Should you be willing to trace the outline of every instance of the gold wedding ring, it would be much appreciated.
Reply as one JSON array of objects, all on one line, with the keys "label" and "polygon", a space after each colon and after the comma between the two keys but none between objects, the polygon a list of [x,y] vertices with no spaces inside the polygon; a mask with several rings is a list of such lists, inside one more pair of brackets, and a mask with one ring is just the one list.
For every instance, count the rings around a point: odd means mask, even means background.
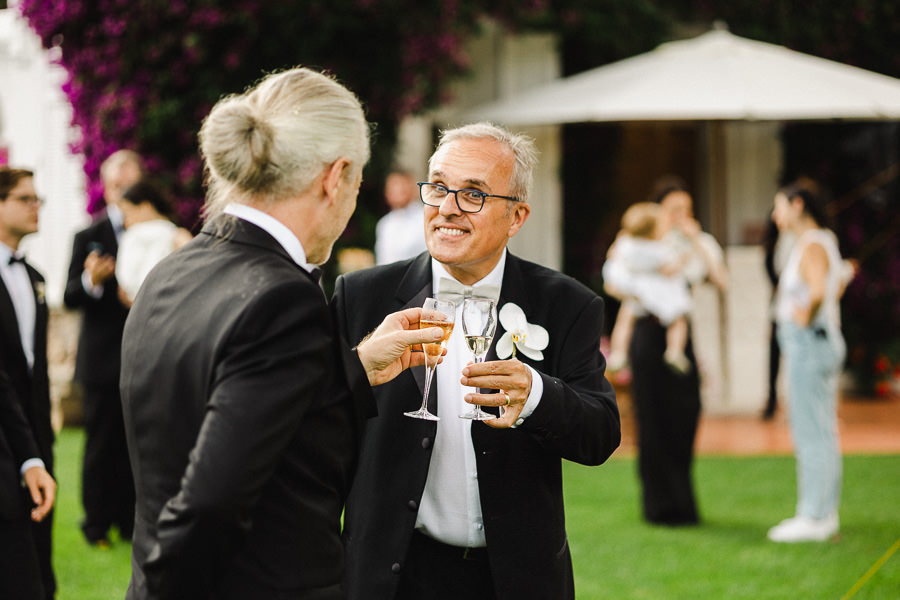
[{"label": "gold wedding ring", "polygon": [[506,402],[505,406],[507,406],[507,408],[510,404],[510,397],[508,393],[504,392],[504,394],[506,398]]}]

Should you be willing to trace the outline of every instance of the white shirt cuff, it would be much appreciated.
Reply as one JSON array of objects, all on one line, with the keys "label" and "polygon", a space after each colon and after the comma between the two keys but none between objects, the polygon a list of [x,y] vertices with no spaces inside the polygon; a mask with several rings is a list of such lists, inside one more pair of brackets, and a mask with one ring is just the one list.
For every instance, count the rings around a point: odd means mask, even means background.
[{"label": "white shirt cuff", "polygon": [[20,475],[24,476],[25,472],[31,468],[37,466],[42,468],[46,468],[44,462],[39,458],[32,458],[25,461],[22,465],[20,469]]},{"label": "white shirt cuff", "polygon": [[543,393],[543,380],[539,373],[529,365],[526,365],[531,372],[532,378],[532,385],[530,393],[521,413],[512,427],[514,428],[520,425],[532,414],[539,404]]},{"label": "white shirt cuff", "polygon": [[83,287],[86,293],[96,299],[98,299],[102,297],[104,289],[102,285],[93,285],[90,275],[87,271],[83,271],[82,278],[81,278]]}]

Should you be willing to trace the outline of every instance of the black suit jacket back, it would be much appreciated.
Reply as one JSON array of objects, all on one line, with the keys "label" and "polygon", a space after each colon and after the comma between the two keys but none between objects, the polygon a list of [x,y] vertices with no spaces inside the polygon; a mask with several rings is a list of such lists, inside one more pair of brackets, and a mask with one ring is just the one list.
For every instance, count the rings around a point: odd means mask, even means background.
[{"label": "black suit jacket back", "polygon": [[363,368],[347,346],[339,343],[322,290],[267,232],[245,221],[224,217],[205,228],[196,239],[161,262],[146,279],[125,326],[121,383],[126,432],[137,493],[132,582],[128,598],[306,598],[339,599],[344,560],[339,536],[341,512],[355,466],[363,409],[373,403]]},{"label": "black suit jacket back", "polygon": [[[521,307],[529,321],[544,326],[551,336],[542,362],[519,357],[539,372],[545,389],[538,408],[518,429],[496,430],[474,421],[471,430],[476,459],[481,504],[495,591],[499,600],[514,599],[566,600],[573,597],[573,578],[564,517],[561,458],[585,464],[601,464],[620,443],[620,423],[613,390],[603,375],[604,365],[598,342],[602,329],[602,302],[592,291],[559,273],[508,254],[498,307],[511,301]],[[391,382],[375,388],[378,416],[368,421],[359,466],[345,513],[344,534],[348,562],[347,581],[350,600],[392,600],[410,541],[428,471],[437,426],[434,422],[409,419],[401,414],[420,405],[424,367],[403,373]],[[418,305],[432,292],[430,257],[425,252],[416,259],[348,274],[338,279],[333,304],[342,333],[348,343],[355,343],[376,326],[386,313]],[[487,360],[497,359],[492,346]],[[494,342],[504,333],[499,325]]]},{"label": "black suit jacket back", "polygon": [[29,370],[22,344],[15,309],[5,284],[0,278],[0,365],[8,377],[9,385],[30,425],[37,443],[41,458],[51,473],[53,468],[53,456],[52,449],[54,438],[51,422],[51,408],[47,360],[47,335],[48,311],[44,295],[44,279],[34,268],[25,264],[32,286],[36,304],[34,343],[34,366]]},{"label": "black suit jacket back", "polygon": [[117,386],[120,368],[120,350],[123,328],[128,312],[118,299],[118,285],[114,275],[104,283],[102,296],[96,299],[84,290],[82,279],[85,260],[95,244],[105,254],[116,257],[118,245],[114,229],[108,217],[103,215],[87,228],[75,235],[63,303],[69,308],[82,310],[82,320],[75,366],[75,380],[91,385]]}]

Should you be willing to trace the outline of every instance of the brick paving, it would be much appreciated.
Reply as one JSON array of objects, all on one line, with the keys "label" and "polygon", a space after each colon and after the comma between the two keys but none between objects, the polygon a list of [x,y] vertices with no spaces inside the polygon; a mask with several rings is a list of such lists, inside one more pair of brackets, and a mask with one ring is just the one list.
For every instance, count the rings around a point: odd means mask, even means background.
[{"label": "brick paving", "polygon": [[[792,454],[792,446],[785,408],[782,404],[773,419],[764,421],[760,416],[763,405],[760,401],[760,412],[753,414],[731,415],[702,415],[695,447],[698,455],[767,455]],[[844,395],[839,402],[838,420],[842,449],[845,454],[900,454],[900,394],[884,398],[863,398]],[[635,431],[628,393],[626,388],[617,390],[623,425],[623,442],[616,454],[633,455],[635,451]]]}]

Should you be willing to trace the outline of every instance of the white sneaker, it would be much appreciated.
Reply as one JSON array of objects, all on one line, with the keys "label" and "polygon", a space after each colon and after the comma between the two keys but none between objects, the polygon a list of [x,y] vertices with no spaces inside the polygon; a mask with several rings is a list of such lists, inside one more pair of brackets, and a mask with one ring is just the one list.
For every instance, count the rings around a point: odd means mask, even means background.
[{"label": "white sneaker", "polygon": [[839,521],[836,514],[822,519],[813,519],[808,517],[796,516],[785,520],[770,529],[767,535],[768,539],[774,542],[790,543],[812,541],[826,541],[839,531]]}]

